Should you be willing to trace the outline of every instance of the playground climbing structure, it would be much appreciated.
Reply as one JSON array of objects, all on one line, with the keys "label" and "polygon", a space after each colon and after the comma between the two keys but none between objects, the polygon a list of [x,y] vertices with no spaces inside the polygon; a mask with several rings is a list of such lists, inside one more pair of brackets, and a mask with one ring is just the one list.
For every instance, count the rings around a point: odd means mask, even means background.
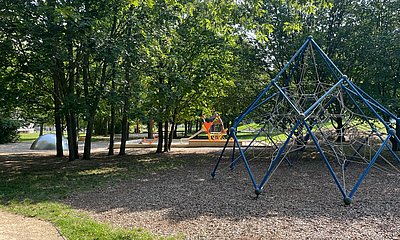
[{"label": "playground climbing structure", "polygon": [[[372,168],[399,173],[398,166],[400,159],[396,152],[400,144],[399,135],[400,120],[386,108],[356,85],[345,75],[338,68],[310,36],[272,81],[268,84],[247,108],[236,119],[227,137],[225,145],[210,176],[215,177],[222,162],[233,170],[238,163],[243,163],[255,192],[258,196],[281,163],[296,164],[302,164],[296,161],[306,150],[318,153],[339,191],[345,204],[350,204],[356,192],[365,178]],[[266,162],[264,176],[254,176],[252,169],[252,160],[258,158]],[[239,144],[243,135],[250,136],[246,144]],[[233,146],[227,145],[233,139]],[[228,155],[227,148],[233,149]]]}]

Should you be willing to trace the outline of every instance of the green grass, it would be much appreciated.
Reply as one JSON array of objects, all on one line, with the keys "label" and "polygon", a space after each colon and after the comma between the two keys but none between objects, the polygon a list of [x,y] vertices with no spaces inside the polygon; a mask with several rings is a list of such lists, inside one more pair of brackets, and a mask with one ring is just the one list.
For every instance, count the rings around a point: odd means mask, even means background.
[{"label": "green grass", "polygon": [[126,229],[113,227],[107,224],[97,222],[86,215],[78,212],[67,205],[49,201],[37,203],[33,203],[29,201],[19,202],[12,203],[6,208],[15,213],[21,214],[25,216],[32,217],[52,222],[59,230],[63,235],[69,239],[153,239],[156,237],[148,232],[141,229]]},{"label": "green grass", "polygon": [[[106,224],[97,222],[85,214],[79,212],[64,204],[61,200],[78,192],[83,191],[137,177],[144,173],[184,166],[184,159],[171,159],[154,154],[149,155],[117,157],[104,157],[86,161],[68,162],[64,159],[58,159],[50,157],[6,157],[7,162],[12,162],[13,166],[5,166],[3,158],[0,162],[0,208],[30,217],[34,217],[52,222],[66,238],[71,239],[158,239],[159,237],[141,229],[132,229],[116,228]],[[178,236],[172,238],[183,238]]]},{"label": "green grass", "polygon": [[[39,133],[37,132],[33,133],[19,133],[19,142],[33,142],[39,137]],[[101,141],[107,141],[109,140],[109,136],[99,136],[96,135],[92,136],[92,142]],[[79,134],[80,137],[84,137],[86,135],[84,134]],[[44,134],[49,133],[54,133],[52,132],[44,132]],[[67,136],[65,136],[63,137],[67,138]]]},{"label": "green grass", "polygon": [[39,136],[39,133],[19,133],[19,142],[32,142],[36,140]]}]

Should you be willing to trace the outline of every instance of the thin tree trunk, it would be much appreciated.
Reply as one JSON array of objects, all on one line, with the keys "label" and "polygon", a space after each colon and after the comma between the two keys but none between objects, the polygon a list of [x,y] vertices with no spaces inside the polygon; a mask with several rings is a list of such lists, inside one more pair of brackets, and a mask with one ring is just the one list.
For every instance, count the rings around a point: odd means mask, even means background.
[{"label": "thin tree trunk", "polygon": [[[75,74],[74,51],[73,46],[72,31],[70,28],[71,23],[69,22],[67,23],[66,44],[68,55],[68,65],[67,69],[68,73],[68,86],[66,89],[66,96],[68,96],[70,100],[74,100],[75,96],[74,90],[75,88]],[[67,127],[68,134],[69,154],[69,161],[72,161],[78,158],[77,132],[76,115],[73,105],[69,104],[67,107],[68,111],[66,115]]]},{"label": "thin tree trunk", "polygon": [[48,0],[47,3],[48,9],[47,13],[48,23],[48,28],[49,36],[54,40],[54,44],[52,44],[53,48],[49,57],[52,61],[54,65],[52,67],[53,82],[54,112],[54,116],[56,132],[56,157],[64,157],[63,150],[63,146],[62,139],[63,133],[61,123],[61,118],[62,118],[60,110],[61,108],[61,102],[60,87],[63,80],[64,74],[63,64],[59,57],[56,53],[58,52],[57,45],[56,37],[58,33],[58,29],[54,19],[56,4],[56,0]]},{"label": "thin tree trunk", "polygon": [[58,99],[58,97],[57,96],[54,102],[55,104],[55,120],[56,138],[56,156],[58,157],[62,157],[64,156],[63,151],[63,142],[62,140],[63,132],[61,124],[60,107],[60,102]]},{"label": "thin tree trunk", "polygon": [[187,137],[188,133],[188,123],[186,119],[184,122],[184,137]]},{"label": "thin tree trunk", "polygon": [[148,122],[148,127],[147,125],[148,131],[148,139],[152,139],[153,137],[153,133],[154,121],[151,117]]},{"label": "thin tree trunk", "polygon": [[91,140],[93,131],[94,121],[94,117],[92,113],[87,122],[86,132],[84,146],[84,151],[82,159],[87,160],[89,160],[91,155]]},{"label": "thin tree trunk", "polygon": [[[110,137],[109,142],[109,148],[108,155],[114,155],[114,146],[115,128],[115,106],[114,102],[112,102],[111,109],[111,120],[109,128]],[[114,82],[113,80],[113,84],[114,86]]]},{"label": "thin tree trunk", "polygon": [[168,144],[168,148],[169,152],[171,150],[172,142],[174,138],[174,137],[176,134],[176,127],[177,125],[173,122],[171,122],[171,129],[169,135]]},{"label": "thin tree trunk", "polygon": [[193,121],[191,121],[189,122],[188,131],[190,134],[193,133]]},{"label": "thin tree trunk", "polygon": [[178,124],[176,122],[174,125],[173,138],[176,139],[178,138],[177,131]]},{"label": "thin tree trunk", "polygon": [[163,139],[163,123],[164,122],[160,121],[158,123],[158,140],[157,149],[156,153],[162,153]]},{"label": "thin tree trunk", "polygon": [[72,116],[72,120],[71,124],[72,128],[72,137],[74,144],[74,153],[75,159],[77,159],[79,158],[78,139],[77,119],[77,114],[76,116],[75,111]]},{"label": "thin tree trunk", "polygon": [[[392,144],[392,149],[395,151],[400,151],[400,145],[397,141],[395,137],[391,137],[390,140]],[[399,139],[400,137],[400,119],[396,119],[396,134]]]},{"label": "thin tree trunk", "polygon": [[68,138],[69,157],[69,161],[73,161],[77,159],[78,158],[75,151],[76,149],[76,139],[74,139],[74,137],[76,134],[72,133],[77,131],[73,129],[73,118],[70,112],[69,111],[66,115],[66,119]]},{"label": "thin tree trunk", "polygon": [[[121,140],[119,155],[121,156],[126,154],[126,140],[127,142],[129,132],[128,127],[128,121],[127,114],[124,110],[122,121],[122,125]],[[127,102],[124,104],[128,104]],[[124,108],[125,110],[125,105]]]},{"label": "thin tree trunk", "polygon": [[[130,73],[131,63],[129,57],[130,56],[125,56],[124,60],[124,64],[125,76],[124,76],[126,84],[124,88],[123,99],[124,97],[123,115],[122,120],[122,124],[121,141],[119,155],[125,155],[126,153],[126,142],[129,136],[128,118],[129,102],[130,91],[131,77]],[[129,24],[127,28],[127,32],[126,33],[129,39],[131,36],[131,24]],[[132,11],[132,6],[131,9]]]},{"label": "thin tree trunk", "polygon": [[115,92],[116,88],[115,84],[116,70],[116,65],[115,61],[112,65],[112,70],[111,91],[111,98],[110,105],[111,103],[110,115],[111,121],[110,119],[109,132],[110,136],[109,141],[109,149],[108,154],[109,156],[114,155],[114,148],[115,128]]},{"label": "thin tree trunk", "polygon": [[168,121],[167,119],[164,123],[164,129],[165,127],[164,132],[164,152],[168,152],[169,150],[168,146],[169,134],[169,126]]},{"label": "thin tree trunk", "polygon": [[196,132],[199,131],[201,126],[200,127],[200,123],[199,119],[196,119]]},{"label": "thin tree trunk", "polygon": [[43,135],[43,131],[44,123],[40,123],[39,130],[39,136],[42,136]]},{"label": "thin tree trunk", "polygon": [[173,136],[176,135],[176,131],[175,133],[176,127],[176,123],[175,125],[176,120],[176,116],[177,112],[175,108],[173,115],[172,121],[171,124],[171,128],[168,139],[168,151],[172,150],[171,149],[172,142],[173,140]]},{"label": "thin tree trunk", "polygon": [[336,133],[337,133],[337,137],[336,142],[344,142],[345,140],[344,134],[343,131],[343,121],[342,117],[338,117],[334,119],[337,124]]}]

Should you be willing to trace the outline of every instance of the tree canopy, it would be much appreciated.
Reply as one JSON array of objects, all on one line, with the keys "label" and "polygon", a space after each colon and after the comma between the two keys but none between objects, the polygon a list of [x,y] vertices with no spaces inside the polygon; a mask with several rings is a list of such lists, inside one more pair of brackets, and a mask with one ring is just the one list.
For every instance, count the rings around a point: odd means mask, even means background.
[{"label": "tree canopy", "polygon": [[[37,123],[47,122],[56,125],[57,135],[60,140],[64,124],[68,134],[70,160],[78,159],[77,134],[78,129],[86,129],[86,140],[83,158],[90,158],[91,137],[97,122],[107,127],[112,145],[115,131],[123,133],[120,154],[124,154],[124,145],[128,137],[129,121],[156,122],[161,140],[158,152],[169,151],[175,124],[196,120],[200,114],[216,111],[222,114],[226,122],[231,122],[287,61],[308,35],[313,35],[334,61],[358,84],[394,112],[399,114],[400,36],[400,2],[396,0],[351,1],[343,0],[306,0],[302,1],[254,0],[233,1],[223,0],[206,1],[196,0],[104,0],[65,1],[45,0],[28,1],[15,0],[0,0],[3,7],[0,12],[0,117],[22,119]],[[58,148],[58,156],[62,156],[62,149]]]}]

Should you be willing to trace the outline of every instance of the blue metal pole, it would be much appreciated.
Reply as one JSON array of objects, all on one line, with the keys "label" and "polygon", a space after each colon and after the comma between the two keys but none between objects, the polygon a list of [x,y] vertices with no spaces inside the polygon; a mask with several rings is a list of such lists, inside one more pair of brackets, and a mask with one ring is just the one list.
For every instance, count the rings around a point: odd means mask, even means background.
[{"label": "blue metal pole", "polygon": [[278,93],[277,92],[275,93],[266,99],[264,100],[260,103],[252,108],[251,111],[252,111],[257,108],[264,104],[271,99],[277,95]]},{"label": "blue metal pole", "polygon": [[267,85],[267,86],[257,97],[243,112],[235,121],[233,125],[233,128],[237,128],[238,124],[242,121],[244,117],[250,113],[250,112],[254,110],[254,106],[262,97],[270,88],[272,86],[272,82]]},{"label": "blue metal pole", "polygon": [[312,38],[310,36],[305,42],[292,57],[289,61],[281,70],[276,76],[258,96],[245,110],[240,116],[241,117],[238,117],[233,126],[234,127],[236,128],[241,121],[242,121],[244,117],[252,111],[254,110],[254,107],[255,105],[269,89],[271,87],[272,83],[276,81],[280,76],[293,61],[299,54],[308,44]]},{"label": "blue metal pole", "polygon": [[322,52],[322,50],[317,48],[317,54],[318,52],[321,57],[323,61],[328,68],[329,70],[333,75],[333,76],[337,81],[340,80],[340,76],[337,75],[337,74],[328,61],[325,57]]},{"label": "blue metal pole", "polygon": [[211,174],[212,178],[214,178],[216,174],[217,169],[219,165],[225,151],[230,139],[232,136],[232,134],[235,129],[231,128],[230,134],[229,135],[224,145],[223,150],[222,150],[220,155],[213,170]]},{"label": "blue metal pole", "polygon": [[[258,138],[263,130],[264,129],[260,129],[260,130],[257,134],[252,140],[246,147],[243,152],[246,153],[249,148],[251,145],[256,139],[257,138]],[[241,157],[242,156],[238,156],[237,158],[233,160],[232,158],[231,167],[233,167],[236,163]]]},{"label": "blue metal pole", "polygon": [[[348,93],[351,93],[358,97],[360,97],[359,95],[350,89],[343,85],[342,86],[342,87],[345,91],[349,97],[350,99],[356,107],[360,112],[364,118],[365,121],[367,122],[374,132],[379,132],[375,127],[369,120],[366,116],[364,112],[361,108],[357,103],[353,97]],[[381,139],[382,141],[384,140],[382,139]]]},{"label": "blue metal pole", "polygon": [[292,102],[286,95],[282,89],[275,83],[277,82],[273,82],[274,85],[282,95],[287,101],[291,107],[295,110],[298,115],[302,114],[301,113],[297,108]]},{"label": "blue metal pole", "polygon": [[[396,159],[400,164],[400,159],[398,155],[394,152],[392,148],[391,148],[387,145],[386,145],[387,147],[395,158],[396,158]],[[396,134],[392,134],[392,137],[394,137],[398,145],[399,143],[400,145],[400,140],[398,136]],[[393,129],[392,128],[392,132],[395,133],[396,133],[397,130]]]},{"label": "blue metal pole", "polygon": [[397,119],[397,116],[392,113],[388,110],[382,105],[377,101],[369,95],[358,86],[355,84],[353,84],[356,89],[364,95],[366,96],[369,101],[367,102],[372,102],[378,108],[383,112],[384,112],[391,117],[395,119]]},{"label": "blue metal pole", "polygon": [[275,166],[282,154],[287,145],[292,137],[292,136],[300,124],[300,121],[298,120],[288,136],[284,143],[280,148],[278,151],[277,155],[275,157],[272,161],[269,168],[263,178],[259,185],[259,189],[261,190],[268,179],[270,175],[275,167]]},{"label": "blue metal pole", "polygon": [[317,148],[331,175],[339,189],[344,199],[348,198],[344,189],[340,183],[333,169],[320,146],[318,141],[312,132],[305,120],[303,120],[303,124],[304,124],[309,134],[313,140],[315,145]]},{"label": "blue metal pole", "polygon": [[305,46],[300,54],[300,55],[295,64],[295,65],[292,70],[288,78],[285,82],[283,86],[287,86],[295,71],[298,67],[300,62],[303,57],[304,53],[305,53],[308,45],[307,43],[307,46]]},{"label": "blue metal pole", "polygon": [[[388,115],[388,116],[393,118],[396,119],[397,117],[381,105],[376,101],[373,99],[367,99],[370,98],[367,94],[367,97],[369,97],[364,99],[373,106],[375,107],[384,113]],[[358,94],[357,94],[352,90],[346,87],[346,89],[354,95],[359,96]],[[361,90],[358,86],[354,84],[354,85],[361,93],[365,95],[366,93]]]},{"label": "blue metal pole", "polygon": [[260,190],[258,188],[256,182],[249,166],[246,158],[243,151],[242,150],[237,138],[235,134],[236,133],[233,133],[233,137],[237,144],[239,151],[239,152],[241,155],[244,163],[247,170],[252,183],[254,188],[256,192]]},{"label": "blue metal pole", "polygon": [[[325,53],[318,45],[313,39],[311,39],[311,43],[312,43],[314,47],[315,46],[320,53],[323,58],[338,72],[341,77],[343,76],[343,74],[339,69],[331,60]],[[334,72],[333,70],[332,72]],[[336,77],[336,74],[335,75]]]},{"label": "blue metal pole", "polygon": [[352,199],[355,193],[359,187],[361,183],[372,167],[377,159],[380,155],[383,149],[388,142],[391,136],[390,134],[389,134],[381,146],[375,154],[375,155],[364,171],[361,175],[355,186],[354,186],[349,195],[349,198]]},{"label": "blue metal pole", "polygon": [[318,105],[330,94],[342,83],[344,79],[342,78],[333,86],[322,96],[311,106],[304,112],[304,115],[307,117],[310,112],[314,110],[314,108]]},{"label": "blue metal pole", "polygon": [[235,152],[236,148],[236,142],[234,141],[233,145],[232,154],[230,168],[233,169],[234,167]]},{"label": "blue metal pole", "polygon": [[[365,113],[364,112],[359,106],[352,96],[350,95],[353,94],[361,98],[358,94],[350,89],[349,90],[346,86],[342,85],[342,87],[345,91],[353,103],[364,117],[366,122],[368,123],[371,128],[372,128],[373,132],[377,133],[377,135],[383,143],[384,140],[379,132],[372,123],[370,123],[369,119],[365,117]],[[386,145],[386,146],[394,157],[395,157],[398,162],[400,162],[400,158],[397,155],[389,145]],[[348,165],[347,163],[345,167],[349,166]],[[366,101],[368,101],[367,98]],[[370,136],[372,134],[371,132]]]},{"label": "blue metal pole", "polygon": [[345,77],[345,80],[349,85],[357,94],[366,105],[374,114],[381,122],[383,125],[384,123],[385,128],[389,131],[390,127],[388,125],[384,120],[376,111],[366,100],[358,91],[354,86],[354,84]]},{"label": "blue metal pole", "polygon": [[312,40],[312,37],[308,37],[306,41],[304,43],[292,57],[286,65],[281,70],[273,80],[274,81],[276,81],[280,76],[293,61],[307,46],[310,41]]}]

